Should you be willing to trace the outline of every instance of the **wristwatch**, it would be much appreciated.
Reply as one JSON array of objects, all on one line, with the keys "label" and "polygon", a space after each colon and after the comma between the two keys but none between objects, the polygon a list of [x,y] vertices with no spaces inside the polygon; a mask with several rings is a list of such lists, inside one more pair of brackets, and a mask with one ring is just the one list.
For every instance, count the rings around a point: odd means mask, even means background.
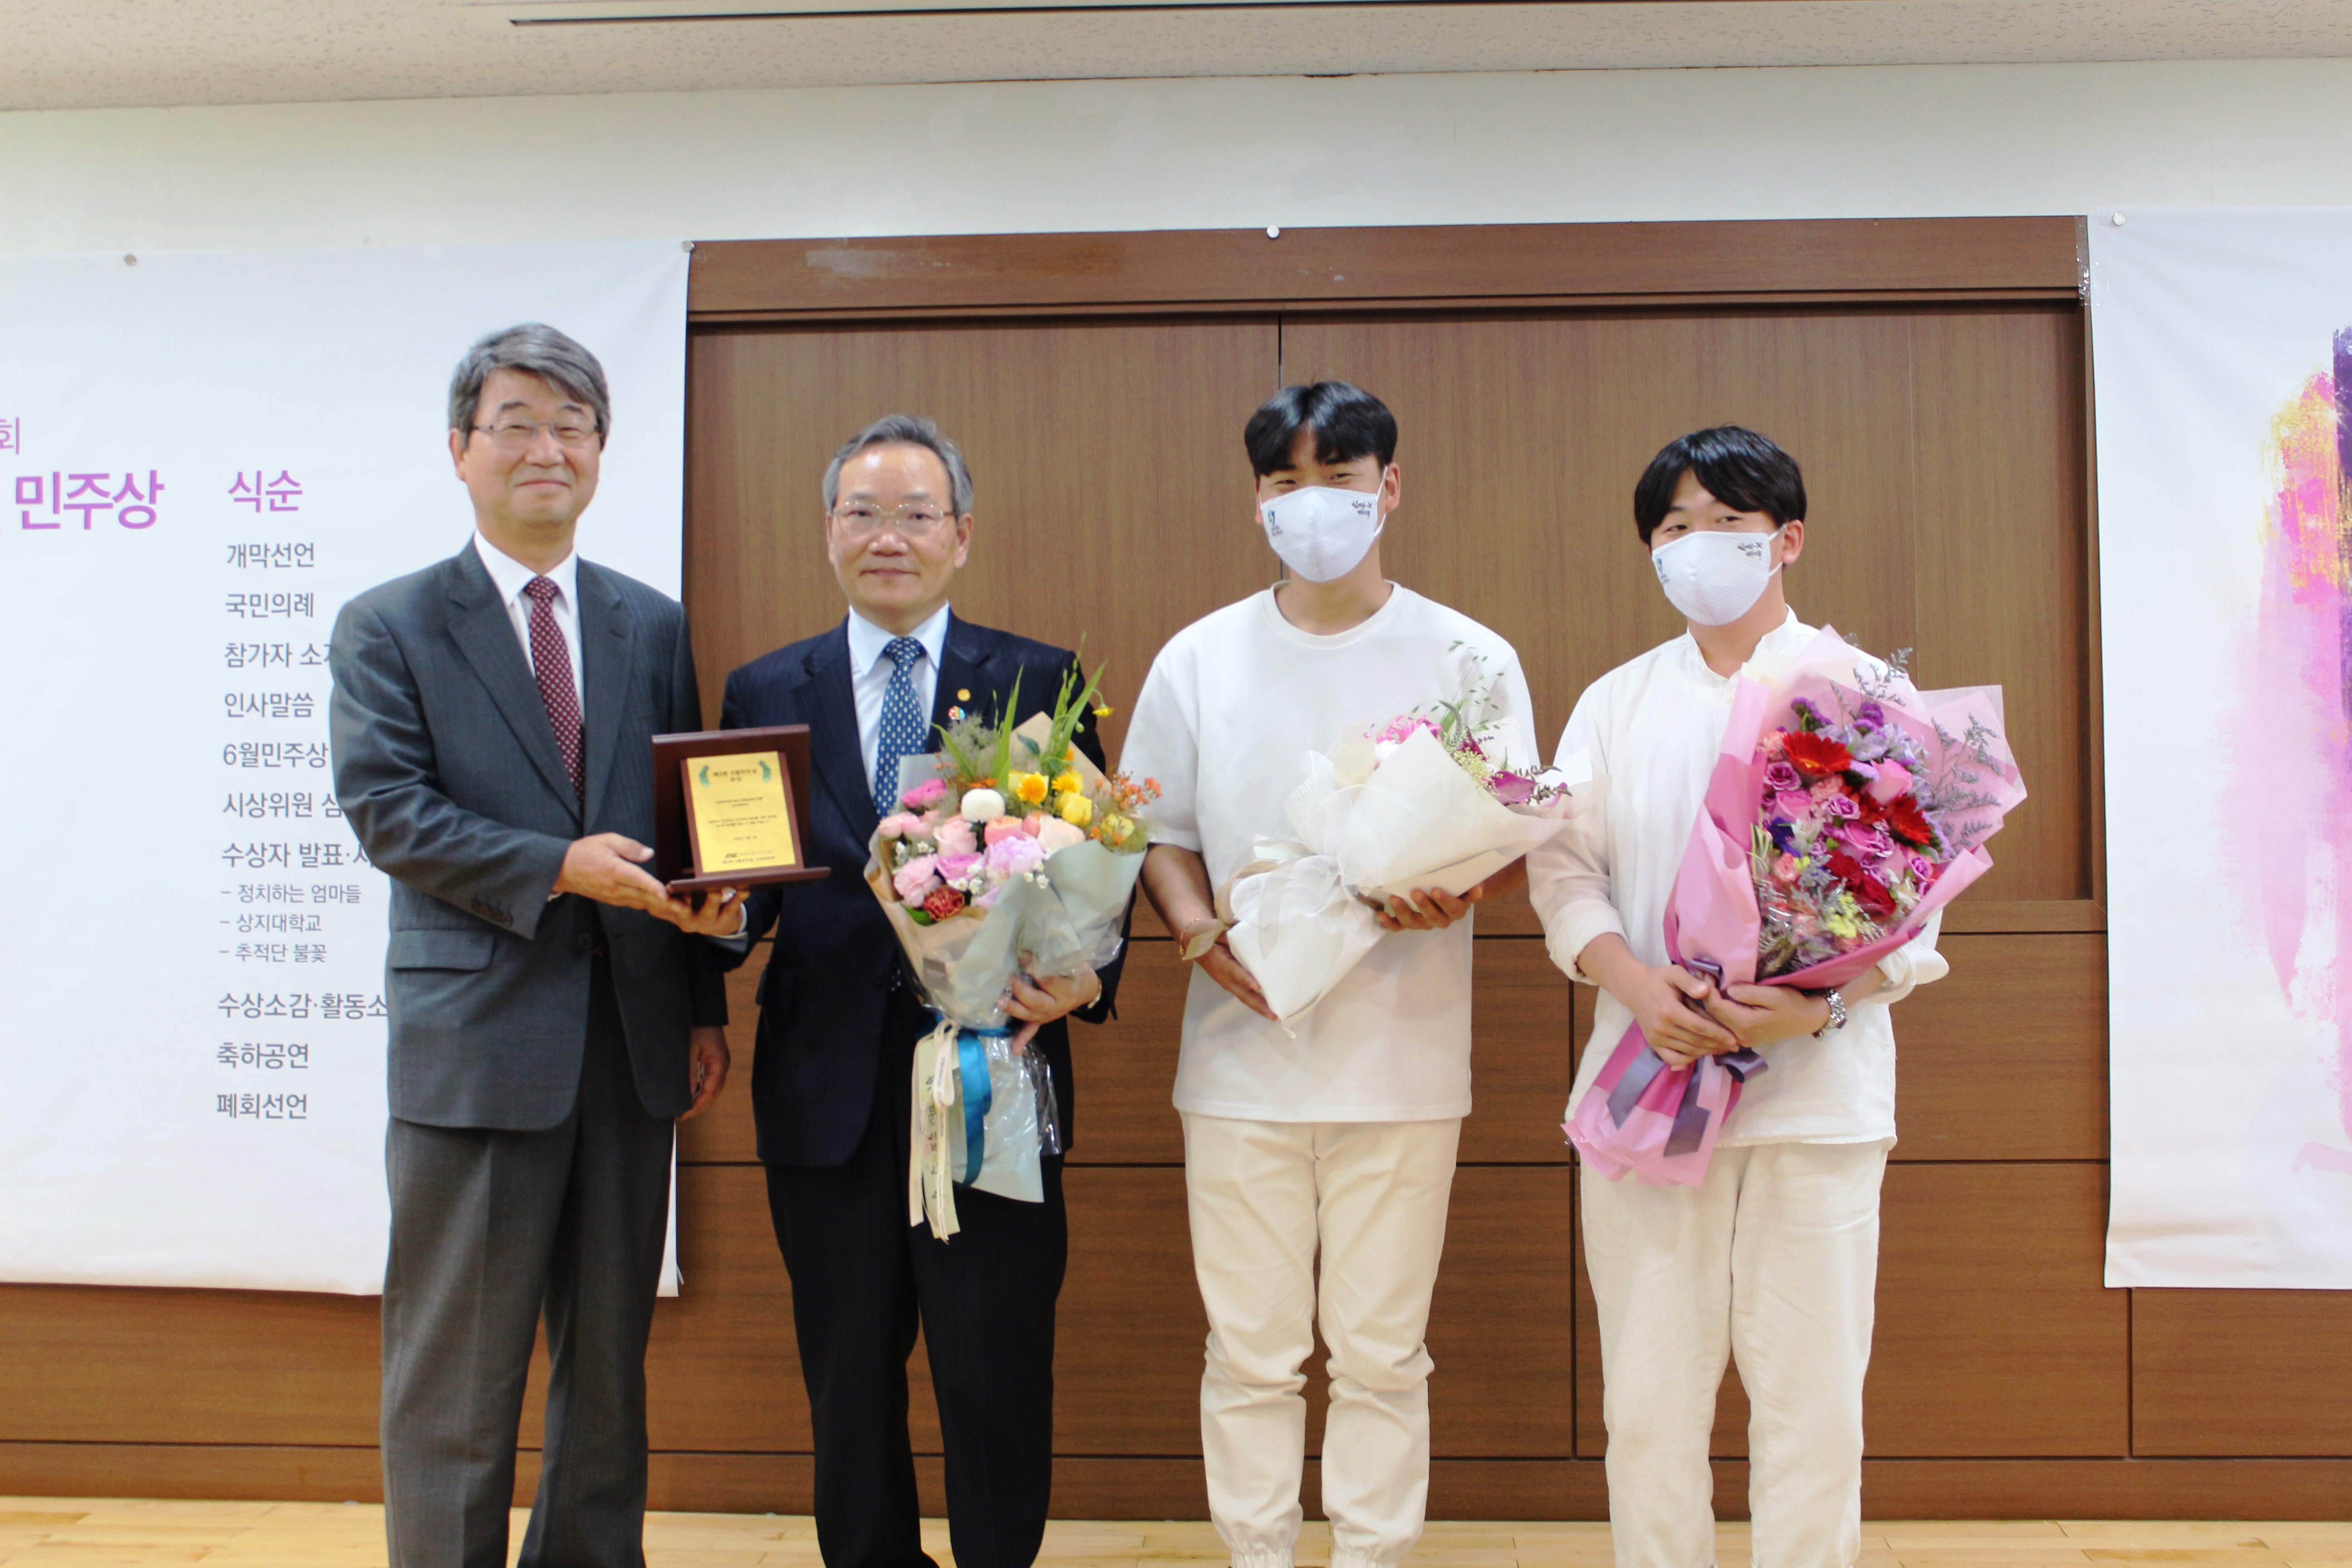
[{"label": "wristwatch", "polygon": [[1817,994],[1826,1001],[1830,1013],[1829,1022],[1813,1036],[1817,1039],[1826,1039],[1828,1036],[1844,1027],[1848,1020],[1847,1007],[1840,991],[1833,987]]}]

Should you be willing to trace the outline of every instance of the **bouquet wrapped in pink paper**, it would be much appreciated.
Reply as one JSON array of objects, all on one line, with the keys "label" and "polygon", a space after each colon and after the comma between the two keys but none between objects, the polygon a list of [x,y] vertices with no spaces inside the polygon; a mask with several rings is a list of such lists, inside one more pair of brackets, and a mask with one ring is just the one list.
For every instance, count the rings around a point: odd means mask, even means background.
[{"label": "bouquet wrapped in pink paper", "polygon": [[[1670,960],[1722,985],[1757,983],[1820,990],[1850,983],[1918,933],[1930,918],[1993,864],[1983,845],[2026,793],[2003,734],[2000,689],[1988,687],[1919,693],[1905,676],[1824,630],[1767,680],[1742,676],[1717,756],[1667,908],[1664,935]],[[1629,1026],[1563,1130],[1587,1163],[1607,1180],[1632,1174],[1649,1185],[1698,1184],[1745,1081],[1766,1068],[1757,1052],[1738,1051],[1675,1068],[1651,1048],[1638,1023]]]}]

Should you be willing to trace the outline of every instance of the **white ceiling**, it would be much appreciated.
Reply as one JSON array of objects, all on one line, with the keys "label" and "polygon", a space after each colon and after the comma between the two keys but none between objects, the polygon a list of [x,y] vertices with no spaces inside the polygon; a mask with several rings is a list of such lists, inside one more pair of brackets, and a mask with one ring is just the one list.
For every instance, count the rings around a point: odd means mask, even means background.
[{"label": "white ceiling", "polygon": [[[0,110],[1027,79],[1675,67],[2065,62],[2352,56],[2352,0],[1299,0],[1060,1],[1046,9],[1029,0],[0,0]],[[1704,93],[1660,106],[1662,114],[1706,114]]]}]

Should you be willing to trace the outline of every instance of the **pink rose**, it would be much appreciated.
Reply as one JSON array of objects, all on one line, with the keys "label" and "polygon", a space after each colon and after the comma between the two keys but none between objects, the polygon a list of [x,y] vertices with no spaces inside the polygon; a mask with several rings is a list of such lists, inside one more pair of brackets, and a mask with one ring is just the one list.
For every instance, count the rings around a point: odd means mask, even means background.
[{"label": "pink rose", "polygon": [[937,885],[937,857],[924,856],[908,861],[893,875],[892,885],[901,900],[908,905],[920,906],[928,893]]},{"label": "pink rose", "polygon": [[1779,857],[1772,869],[1772,880],[1784,885],[1793,885],[1798,879],[1800,864],[1796,857],[1784,853]]},{"label": "pink rose", "polygon": [[883,817],[877,831],[886,840],[898,839],[921,831],[921,822],[919,816],[911,813],[900,812]]},{"label": "pink rose", "polygon": [[1058,818],[1050,818],[1044,823],[1039,831],[1037,840],[1044,854],[1048,856],[1063,848],[1085,842],[1086,835],[1082,829]]},{"label": "pink rose", "polygon": [[983,844],[991,849],[1009,837],[1025,837],[1024,826],[1020,820],[1008,816],[1001,816],[988,822],[983,831]]},{"label": "pink rose", "polygon": [[1876,776],[1867,792],[1873,800],[1884,805],[1910,791],[1914,780],[1909,771],[1895,762],[1887,761],[1877,764]]},{"label": "pink rose", "polygon": [[935,836],[938,847],[942,855],[972,855],[979,847],[977,835],[972,825],[960,817],[952,817],[939,824]]},{"label": "pink rose", "polygon": [[1803,821],[1811,812],[1814,804],[1811,795],[1801,791],[1782,792],[1777,798],[1777,807],[1780,812],[1792,820]]},{"label": "pink rose", "polygon": [[1009,879],[1035,869],[1045,858],[1045,852],[1040,841],[1016,830],[1011,836],[992,842],[985,856],[990,875]]},{"label": "pink rose", "polygon": [[947,795],[947,785],[944,780],[935,777],[919,784],[902,795],[902,805],[919,811],[938,804]]},{"label": "pink rose", "polygon": [[948,852],[944,850],[936,858],[938,873],[943,880],[951,884],[965,881],[982,863],[982,857],[976,852]]},{"label": "pink rose", "polygon": [[1883,827],[1861,825],[1857,822],[1844,822],[1833,829],[1835,837],[1846,844],[1865,861],[1874,862],[1884,859],[1895,853],[1895,842]]},{"label": "pink rose", "polygon": [[1045,824],[1053,819],[1039,812],[1030,812],[1022,822],[1022,830],[1033,838],[1040,836]]}]

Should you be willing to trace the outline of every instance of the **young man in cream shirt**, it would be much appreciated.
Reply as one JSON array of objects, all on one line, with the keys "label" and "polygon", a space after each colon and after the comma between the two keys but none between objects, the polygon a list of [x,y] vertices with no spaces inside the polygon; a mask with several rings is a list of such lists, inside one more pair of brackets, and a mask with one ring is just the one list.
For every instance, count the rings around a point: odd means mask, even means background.
[{"label": "young man in cream shirt", "polygon": [[1515,652],[1490,630],[1383,577],[1377,538],[1401,500],[1395,421],[1376,398],[1341,382],[1287,388],[1255,413],[1244,436],[1257,481],[1258,523],[1286,569],[1286,581],[1185,627],[1158,655],[1137,703],[1120,765],[1160,784],[1144,888],[1183,951],[1195,952],[1174,1099],[1186,1128],[1186,1186],[1197,1277],[1211,1325],[1201,1399],[1210,1511],[1237,1568],[1289,1568],[1300,1523],[1305,1415],[1303,1367],[1318,1318],[1330,1354],[1330,1406],[1322,1454],[1322,1500],[1333,1531],[1332,1568],[1396,1563],[1422,1533],[1429,1462],[1426,1319],[1442,1247],[1460,1121],[1470,1108],[1470,904],[1518,879],[1517,865],[1458,900],[1431,889],[1388,901],[1377,945],[1317,1006],[1283,1027],[1219,933],[1212,892],[1251,858],[1254,837],[1289,837],[1283,803],[1305,774],[1306,756],[1403,713],[1480,694],[1469,715],[1512,762],[1535,761],[1528,691]]},{"label": "young man in cream shirt", "polygon": [[1730,426],[1685,436],[1660,452],[1635,489],[1636,529],[1667,596],[1688,620],[1687,634],[1603,675],[1580,697],[1559,746],[1563,758],[1580,752],[1612,782],[1604,805],[1529,857],[1530,891],[1557,964],[1602,992],[1570,1102],[1571,1113],[1631,1022],[1673,1064],[1748,1046],[1767,1058],[1724,1131],[1701,1186],[1656,1188],[1583,1172],[1581,1227],[1601,1334],[1612,1538],[1619,1568],[1707,1568],[1716,1561],[1708,1439],[1727,1354],[1734,1352],[1750,1401],[1750,1497],[1755,1568],[1849,1568],[1859,1553],[1862,1396],[1873,1322],[1880,1180],[1895,1135],[1892,1004],[1948,969],[1934,948],[1936,923],[1840,994],[1734,984],[1724,990],[1666,962],[1662,919],[1720,742],[1735,677],[1751,661],[1789,655],[1817,635],[1788,608],[1782,580],[1803,549],[1805,493],[1797,464],[1764,437]]}]

